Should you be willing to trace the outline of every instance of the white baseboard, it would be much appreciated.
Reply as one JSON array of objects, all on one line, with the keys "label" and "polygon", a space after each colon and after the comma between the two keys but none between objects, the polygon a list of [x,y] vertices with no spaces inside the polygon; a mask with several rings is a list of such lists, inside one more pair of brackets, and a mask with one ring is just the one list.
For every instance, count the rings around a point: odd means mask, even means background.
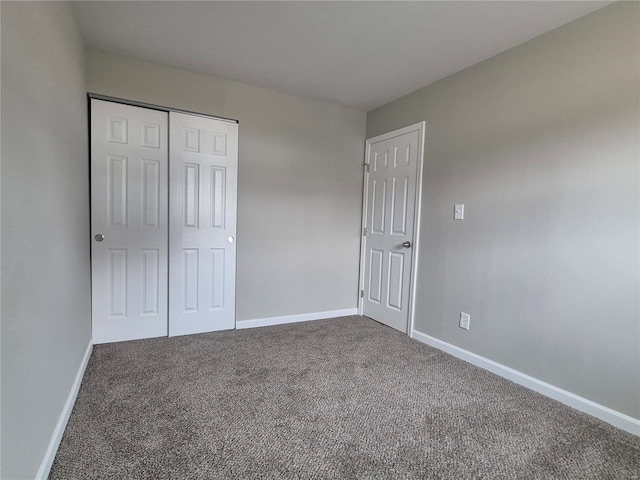
[{"label": "white baseboard", "polygon": [[496,362],[415,330],[411,330],[411,338],[441,350],[467,362],[487,370],[495,374],[556,400],[573,408],[593,416],[627,432],[640,436],[640,420],[634,418],[582,397]]},{"label": "white baseboard", "polygon": [[87,364],[91,355],[93,344],[90,342],[82,359],[72,386],[53,433],[46,452],[36,476],[36,479],[44,479],[48,478],[57,451],[75,402]]},{"label": "white baseboard", "polygon": [[348,309],[301,314],[276,317],[271,317],[247,320],[239,321],[236,322],[236,329],[241,329],[275,325],[309,321],[354,315],[357,315],[359,309],[355,308]]}]

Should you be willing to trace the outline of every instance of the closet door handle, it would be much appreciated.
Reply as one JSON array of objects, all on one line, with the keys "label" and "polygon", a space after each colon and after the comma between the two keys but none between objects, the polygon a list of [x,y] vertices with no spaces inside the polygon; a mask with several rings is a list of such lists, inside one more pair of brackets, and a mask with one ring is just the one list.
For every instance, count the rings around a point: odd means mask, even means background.
[{"label": "closet door handle", "polygon": [[95,237],[94,237],[97,242],[102,242],[104,239],[105,238],[103,234],[96,234]]}]

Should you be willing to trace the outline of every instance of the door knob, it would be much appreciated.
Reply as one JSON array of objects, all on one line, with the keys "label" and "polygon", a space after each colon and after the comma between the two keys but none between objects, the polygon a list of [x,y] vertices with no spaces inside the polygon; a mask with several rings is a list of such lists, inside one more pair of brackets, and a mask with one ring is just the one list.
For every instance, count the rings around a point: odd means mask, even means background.
[{"label": "door knob", "polygon": [[94,237],[97,242],[102,242],[104,239],[105,238],[103,234],[96,234],[95,237]]},{"label": "door knob", "polygon": [[402,243],[402,246],[405,248],[409,248],[411,247],[411,243],[410,241],[406,241]]}]

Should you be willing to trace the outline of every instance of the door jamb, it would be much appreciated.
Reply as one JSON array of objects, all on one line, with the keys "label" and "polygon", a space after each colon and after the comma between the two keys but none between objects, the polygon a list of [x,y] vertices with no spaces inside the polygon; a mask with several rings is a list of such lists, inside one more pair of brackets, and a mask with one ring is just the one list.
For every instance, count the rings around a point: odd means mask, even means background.
[{"label": "door jamb", "polygon": [[[409,304],[406,335],[413,338],[417,276],[417,262],[419,254],[419,246],[422,191],[422,178],[424,159],[425,133],[426,127],[425,120],[417,123],[370,138],[366,140],[364,166],[368,166],[369,155],[372,144],[415,131],[419,133],[415,205],[414,213],[413,251],[410,280],[411,284],[409,290]],[[363,315],[363,304],[364,300],[360,293],[364,290],[365,282],[364,278],[366,246],[366,236],[364,232],[367,225],[367,204],[369,169],[363,167],[363,189],[360,258],[358,301],[358,314]]]}]

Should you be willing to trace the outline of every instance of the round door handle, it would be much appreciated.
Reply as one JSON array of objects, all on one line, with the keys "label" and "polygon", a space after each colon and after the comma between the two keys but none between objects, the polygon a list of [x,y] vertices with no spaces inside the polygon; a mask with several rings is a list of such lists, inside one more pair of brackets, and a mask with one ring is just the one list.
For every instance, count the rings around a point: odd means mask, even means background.
[{"label": "round door handle", "polygon": [[410,241],[406,241],[402,243],[402,246],[405,248],[409,248],[411,247],[411,243]]},{"label": "round door handle", "polygon": [[105,238],[103,234],[96,234],[95,237],[94,237],[97,242],[102,242],[104,239]]}]

